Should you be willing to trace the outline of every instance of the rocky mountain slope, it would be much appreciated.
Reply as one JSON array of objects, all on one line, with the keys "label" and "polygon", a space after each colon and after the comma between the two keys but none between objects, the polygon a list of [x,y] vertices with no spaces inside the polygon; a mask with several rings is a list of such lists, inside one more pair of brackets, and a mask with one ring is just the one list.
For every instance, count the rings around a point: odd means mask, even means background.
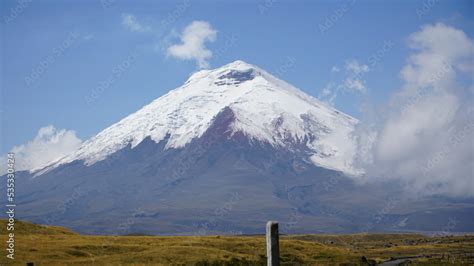
[{"label": "rocky mountain slope", "polygon": [[350,177],[362,174],[352,163],[357,148],[350,135],[358,121],[326,105],[259,68],[241,61],[237,61],[217,69],[201,71],[192,75],[185,84],[152,102],[86,141],[78,151],[63,158],[38,171],[18,173],[16,185],[17,218],[44,224],[63,225],[83,233],[106,234],[187,234],[196,235],[215,234],[262,233],[267,220],[280,220],[282,233],[352,232],[369,231],[473,231],[474,200],[436,197],[414,199],[406,196],[396,183],[376,182],[368,184],[358,184]]}]

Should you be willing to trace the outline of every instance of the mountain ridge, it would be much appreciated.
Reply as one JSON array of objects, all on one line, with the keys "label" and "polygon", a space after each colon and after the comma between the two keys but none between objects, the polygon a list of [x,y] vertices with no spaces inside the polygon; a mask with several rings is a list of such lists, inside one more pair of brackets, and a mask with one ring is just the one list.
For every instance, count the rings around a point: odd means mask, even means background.
[{"label": "mountain ridge", "polygon": [[[474,209],[474,199],[454,199],[439,197],[405,197],[403,186],[397,182],[374,178],[373,182],[359,183],[333,161],[345,163],[344,150],[349,159],[352,153],[339,144],[351,143],[349,137],[356,120],[311,101],[305,102],[290,90],[278,89],[278,82],[268,84],[259,77],[263,72],[240,65],[240,67],[200,72],[192,77],[185,87],[171,92],[111,126],[84,143],[84,149],[41,173],[17,172],[15,184],[18,218],[45,224],[68,226],[78,232],[92,234],[126,234],[136,232],[173,235],[259,233],[267,220],[279,220],[282,225],[282,233],[296,233],[401,231],[420,230],[433,232],[444,228],[450,217],[456,217],[455,231],[474,231],[471,214]],[[162,122],[161,127],[171,129],[155,132],[148,129],[159,129]]]},{"label": "mountain ridge", "polygon": [[195,138],[199,138],[210,126],[214,117],[225,108],[231,108],[236,114],[236,119],[230,127],[233,133],[241,132],[251,138],[278,146],[284,146],[291,142],[305,142],[310,154],[309,159],[318,165],[354,175],[360,174],[362,170],[353,168],[352,161],[356,151],[356,146],[350,135],[358,120],[322,103],[318,100],[263,70],[253,65],[239,60],[213,70],[202,70],[191,75],[183,85],[158,98],[142,108],[105,129],[90,139],[85,141],[78,151],[59,160],[36,172],[37,176],[53,169],[62,164],[82,159],[87,166],[104,159],[112,153],[125,147],[130,143],[133,148],[149,135],[156,143],[163,140],[165,136],[170,135],[165,149],[183,147]]}]

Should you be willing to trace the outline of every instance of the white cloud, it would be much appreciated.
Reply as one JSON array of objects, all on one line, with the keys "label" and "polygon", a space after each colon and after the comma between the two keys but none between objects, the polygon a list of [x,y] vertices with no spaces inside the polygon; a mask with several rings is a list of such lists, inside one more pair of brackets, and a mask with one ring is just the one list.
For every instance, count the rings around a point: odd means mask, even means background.
[{"label": "white cloud", "polygon": [[[366,93],[367,89],[364,83],[362,78],[364,74],[370,71],[369,65],[359,63],[357,60],[354,59],[347,61],[344,67],[345,72],[341,73],[344,77],[338,76],[339,80],[337,82],[331,81],[324,87],[322,91],[318,96],[320,100],[332,106],[335,104],[335,100],[342,91],[343,94],[352,93]],[[340,75],[341,69],[337,66],[333,66],[330,71],[336,75]]]},{"label": "white cloud", "polygon": [[214,42],[216,39],[217,31],[213,29],[211,25],[207,22],[203,21],[194,21],[186,27],[180,36],[181,43],[170,46],[167,50],[168,55],[184,60],[196,60],[197,64],[199,68],[205,68],[209,67],[208,60],[212,57],[213,53],[205,47],[205,42]]},{"label": "white cloud", "polygon": [[74,131],[62,129],[57,129],[51,125],[39,129],[38,133],[34,139],[25,144],[13,147],[11,150],[15,155],[15,167],[17,171],[26,170],[32,170],[44,167],[49,163],[69,154],[79,148],[82,142],[76,135]]},{"label": "white cloud", "polygon": [[[361,125],[358,137],[361,151],[360,158],[367,172],[367,177],[399,179],[413,192],[420,195],[427,194],[442,194],[456,196],[474,195],[473,167],[474,155],[474,109],[471,102],[473,96],[469,88],[473,84],[461,86],[460,77],[473,65],[474,51],[474,42],[461,31],[443,24],[426,25],[419,31],[409,36],[409,45],[414,51],[409,57],[406,64],[401,71],[401,77],[404,83],[401,89],[392,96],[387,115],[383,117],[377,117],[377,123]],[[372,136],[368,141],[364,136]]]},{"label": "white cloud", "polygon": [[151,27],[146,25],[141,25],[143,24],[139,23],[135,16],[131,14],[122,14],[122,26],[129,30],[133,32],[146,32],[151,31]]},{"label": "white cloud", "polygon": [[344,82],[345,87],[350,90],[353,90],[362,92],[366,92],[367,89],[366,88],[361,79],[356,78],[348,77]]},{"label": "white cloud", "polygon": [[347,62],[346,63],[345,68],[347,73],[347,77],[344,81],[344,85],[348,91],[356,91],[364,93],[368,90],[367,89],[362,79],[362,75],[365,73],[369,72],[370,70],[368,65],[359,63],[357,60],[354,59]]},{"label": "white cloud", "polygon": [[334,83],[331,82],[326,85],[318,96],[318,100],[319,99],[328,104],[331,106],[334,106],[335,104],[335,100],[337,97],[339,90],[340,89],[336,88]]},{"label": "white cloud", "polygon": [[357,60],[354,59],[347,62],[346,63],[345,67],[348,72],[353,75],[358,75],[364,73],[369,72],[369,68],[368,65],[359,63]]}]

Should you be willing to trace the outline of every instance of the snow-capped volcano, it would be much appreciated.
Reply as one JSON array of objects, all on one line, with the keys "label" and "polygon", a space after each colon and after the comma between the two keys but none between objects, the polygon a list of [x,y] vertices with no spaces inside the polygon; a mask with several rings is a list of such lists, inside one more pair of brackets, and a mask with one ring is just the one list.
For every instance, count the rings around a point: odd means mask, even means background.
[{"label": "snow-capped volcano", "polygon": [[226,108],[231,109],[235,117],[227,130],[230,136],[240,132],[251,141],[258,141],[268,143],[276,147],[305,150],[308,160],[319,166],[342,171],[352,175],[360,173],[353,167],[352,162],[356,147],[350,137],[357,120],[324,104],[298,89],[255,66],[241,61],[236,61],[216,69],[200,71],[192,74],[185,84],[171,91],[104,130],[84,143],[77,152],[61,159],[39,173],[43,173],[63,164],[81,160],[87,165],[91,165],[106,158],[111,154],[129,145],[133,148],[148,137],[157,143],[166,139],[165,149],[174,149],[183,148],[194,139],[201,137],[211,126],[216,116]]},{"label": "snow-capped volcano", "polygon": [[350,135],[358,121],[324,104],[257,67],[237,60],[219,69],[196,72],[180,87],[159,98],[83,143],[76,152],[36,172],[18,172],[16,176],[16,201],[19,207],[17,215],[23,219],[44,224],[63,225],[88,234],[126,234],[130,233],[163,234],[225,234],[238,231],[247,234],[261,234],[267,220],[280,220],[284,233],[359,232],[372,224],[374,231],[395,230],[393,225],[409,219],[403,230],[438,230],[446,224],[442,217],[458,217],[458,230],[472,231],[472,199],[464,202],[433,199],[427,203],[424,198],[418,202],[404,197],[375,224],[372,216],[393,201],[392,195],[402,195],[402,190],[394,183],[377,182],[360,185],[346,175],[360,173],[351,165],[356,147]]}]

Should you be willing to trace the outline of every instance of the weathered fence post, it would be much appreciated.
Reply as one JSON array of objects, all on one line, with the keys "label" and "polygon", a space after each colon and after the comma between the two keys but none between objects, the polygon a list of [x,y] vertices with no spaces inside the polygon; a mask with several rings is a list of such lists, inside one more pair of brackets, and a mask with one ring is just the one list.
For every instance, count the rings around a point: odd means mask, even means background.
[{"label": "weathered fence post", "polygon": [[278,222],[274,221],[268,221],[266,225],[266,236],[267,258],[267,265],[270,266],[279,266],[279,237]]}]

